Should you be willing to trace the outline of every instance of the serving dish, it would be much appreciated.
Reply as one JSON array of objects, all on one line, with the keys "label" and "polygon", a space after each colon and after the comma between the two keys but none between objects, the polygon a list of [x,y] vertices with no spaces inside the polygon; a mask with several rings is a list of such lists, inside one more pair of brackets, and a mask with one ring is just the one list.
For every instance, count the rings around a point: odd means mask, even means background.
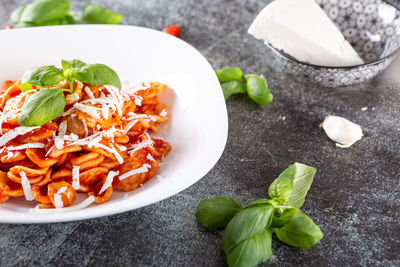
[{"label": "serving dish", "polygon": [[[214,71],[205,58],[195,49],[183,41],[167,34],[153,30],[134,26],[80,25],[76,26],[58,26],[21,29],[0,32],[0,40],[3,44],[0,53],[1,65],[0,81],[19,79],[26,69],[36,66],[57,64],[63,58],[67,59],[78,58],[89,63],[103,63],[113,68],[123,80],[133,83],[152,80],[166,83],[170,88],[159,97],[171,110],[171,120],[155,135],[166,139],[171,144],[172,149],[155,176],[140,189],[127,193],[115,192],[109,202],[101,205],[92,205],[84,209],[74,211],[49,214],[34,214],[29,211],[37,204],[28,202],[22,198],[10,200],[0,205],[0,223],[45,223],[78,220],[114,214],[146,206],[176,194],[202,178],[215,164],[223,152],[227,137],[227,113],[222,91]],[[80,196],[79,203],[86,196]]]},{"label": "serving dish", "polygon": [[266,44],[274,51],[281,69],[286,72],[291,73],[297,77],[310,82],[327,86],[341,86],[359,83],[373,78],[387,68],[392,62],[400,51],[400,10],[388,3],[382,0],[368,0],[364,1],[346,0],[315,0],[328,15],[341,31],[345,37],[353,46],[365,63],[360,65],[345,67],[332,67],[315,65],[299,61],[282,51],[275,48],[270,44]]}]

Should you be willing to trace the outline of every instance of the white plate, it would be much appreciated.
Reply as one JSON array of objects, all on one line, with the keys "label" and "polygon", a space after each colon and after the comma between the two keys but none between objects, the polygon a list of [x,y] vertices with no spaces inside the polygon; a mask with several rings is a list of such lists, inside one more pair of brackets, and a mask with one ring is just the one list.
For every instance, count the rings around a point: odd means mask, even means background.
[{"label": "white plate", "polygon": [[53,64],[60,67],[60,60],[77,58],[89,63],[103,63],[116,70],[122,80],[138,81],[151,80],[167,83],[174,90],[162,94],[162,99],[171,109],[171,118],[159,134],[172,145],[172,149],[155,176],[141,188],[127,194],[115,191],[110,201],[101,205],[92,205],[84,209],[70,212],[50,214],[31,214],[30,211],[37,203],[26,202],[24,198],[12,199],[0,205],[0,222],[9,223],[43,223],[71,221],[97,217],[119,213],[149,205],[178,193],[202,178],[215,164],[222,154],[226,143],[228,127],[226,106],[218,80],[213,69],[204,57],[194,48],[180,39],[161,32],[145,28],[129,26],[88,25],[64,26],[43,27],[0,31],[0,81],[19,79],[25,70],[32,67]]}]

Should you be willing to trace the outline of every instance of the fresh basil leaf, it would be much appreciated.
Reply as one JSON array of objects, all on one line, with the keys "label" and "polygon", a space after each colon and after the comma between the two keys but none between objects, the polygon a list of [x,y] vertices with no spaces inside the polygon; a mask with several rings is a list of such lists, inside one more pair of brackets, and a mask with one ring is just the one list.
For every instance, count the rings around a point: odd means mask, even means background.
[{"label": "fresh basil leaf", "polygon": [[260,76],[256,75],[250,74],[245,76],[246,79],[247,91],[248,96],[255,102],[262,107],[263,107],[268,104],[273,100],[273,96],[268,89],[268,87],[267,83],[265,79],[261,74]]},{"label": "fresh basil leaf", "polygon": [[12,12],[10,19],[12,24],[14,24],[14,26],[18,26],[16,25],[21,22],[21,17],[26,7],[26,5],[21,5],[23,6],[20,6]]},{"label": "fresh basil leaf", "polygon": [[227,253],[227,258],[228,266],[233,267],[240,267],[255,266],[267,260],[273,256],[271,247],[272,239],[272,235],[271,230],[265,228],[265,230],[255,235],[248,239],[242,241],[236,246]]},{"label": "fresh basil leaf", "polygon": [[61,62],[63,71],[65,71],[69,69],[76,68],[80,68],[86,65],[88,65],[87,64],[80,60],[76,59],[70,60],[66,60],[62,59]]},{"label": "fresh basil leaf", "polygon": [[85,7],[82,14],[82,21],[84,21],[90,24],[116,24],[120,23],[123,18],[122,14],[115,13],[98,5],[94,4],[89,4],[85,6]]},{"label": "fresh basil leaf", "polygon": [[225,100],[226,100],[233,94],[242,93],[246,93],[246,85],[243,83],[245,82],[237,81],[228,81],[230,82],[225,82],[221,84]]},{"label": "fresh basil leaf", "polygon": [[281,174],[279,177],[272,182],[268,190],[269,194],[270,197],[274,199],[274,198],[278,198],[282,201],[286,201],[289,199],[293,186],[293,177],[289,176],[286,176]]},{"label": "fresh basil leaf", "polygon": [[243,241],[254,237],[254,236],[263,232],[270,226],[272,216],[273,208],[271,205],[267,204],[266,205],[260,206],[244,209],[239,212],[231,219],[226,228],[223,235],[222,242],[222,246],[226,254],[228,255],[232,249],[233,249]]},{"label": "fresh basil leaf", "polygon": [[102,64],[87,64],[78,69],[74,75],[75,79],[81,82],[86,83],[97,85],[111,85],[120,88],[121,84],[120,80],[116,72],[107,66]]},{"label": "fresh basil leaf", "polygon": [[215,229],[219,227],[225,227],[234,215],[241,210],[242,206],[238,202],[232,198],[228,197],[216,197],[201,201],[198,206],[195,215],[199,223],[205,227],[211,229]]},{"label": "fresh basil leaf", "polygon": [[[294,208],[287,208],[281,213],[279,217],[273,216],[272,221],[271,227],[275,228],[279,228],[283,227],[286,223],[294,217],[298,211],[298,209]],[[278,212],[281,210],[277,209],[275,210]]]},{"label": "fresh basil leaf", "polygon": [[234,67],[226,67],[228,68],[224,68],[217,71],[216,74],[220,83],[222,83],[232,81],[239,81],[243,79],[243,73],[240,68]]},{"label": "fresh basil leaf", "polygon": [[307,249],[311,247],[316,244],[319,240],[323,238],[323,234],[319,227],[307,215],[300,211],[299,211],[281,228],[276,228],[275,231],[278,239],[287,244],[296,247]]},{"label": "fresh basil leaf", "polygon": [[278,198],[287,201],[291,206],[299,209],[303,205],[306,196],[311,186],[314,177],[316,173],[316,169],[312,167],[299,163],[294,163],[280,174],[278,178],[273,182],[269,188],[269,194],[271,198]]},{"label": "fresh basil leaf", "polygon": [[252,202],[243,208],[246,209],[260,206],[271,205],[271,200],[269,199],[260,199],[256,200]]},{"label": "fresh basil leaf", "polygon": [[51,86],[56,84],[63,80],[64,78],[63,74],[61,70],[52,65],[50,66],[44,66],[40,67],[32,68],[26,71],[23,75],[21,82],[21,90],[24,91],[28,91],[25,89],[30,88],[25,85],[26,83],[41,86]]},{"label": "fresh basil leaf", "polygon": [[56,118],[64,111],[65,105],[65,101],[62,89],[56,88],[45,88],[29,96],[23,106],[20,114],[17,121],[19,125],[24,126],[40,126]]},{"label": "fresh basil leaf", "polygon": [[23,25],[20,23],[33,23],[37,25],[42,25],[48,22],[53,21],[64,18],[67,14],[70,7],[70,3],[69,0],[39,0],[37,1],[18,8],[12,13],[11,18],[13,24],[18,25]]}]

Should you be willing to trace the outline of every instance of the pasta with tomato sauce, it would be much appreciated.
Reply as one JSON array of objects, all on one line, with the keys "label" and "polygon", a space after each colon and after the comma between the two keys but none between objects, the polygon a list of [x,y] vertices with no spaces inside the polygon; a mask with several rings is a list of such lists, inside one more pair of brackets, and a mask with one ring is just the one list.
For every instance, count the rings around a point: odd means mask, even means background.
[{"label": "pasta with tomato sauce", "polygon": [[160,162],[169,152],[171,148],[168,142],[150,136],[150,132],[157,132],[161,124],[170,118],[170,109],[158,100],[158,95],[168,87],[158,82],[142,83],[133,87],[120,89],[109,85],[95,85],[74,81],[72,91],[68,82],[64,79],[59,85],[74,92],[64,91],[65,108],[60,116],[40,126],[21,126],[17,123],[22,107],[27,99],[37,91],[36,87],[26,92],[21,92],[21,81],[7,81],[3,83],[3,92],[0,97],[0,202],[4,202],[11,198],[25,197],[27,201],[38,201],[38,209],[63,209],[74,204],[78,193],[87,194],[86,206],[92,203],[101,204],[109,200],[114,190],[127,191],[135,190],[152,177],[156,171]]}]

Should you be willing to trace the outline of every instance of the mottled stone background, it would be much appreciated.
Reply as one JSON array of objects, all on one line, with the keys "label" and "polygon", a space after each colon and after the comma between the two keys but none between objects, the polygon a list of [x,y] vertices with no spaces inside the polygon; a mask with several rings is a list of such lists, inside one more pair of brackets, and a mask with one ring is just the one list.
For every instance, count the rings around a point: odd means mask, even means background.
[{"label": "mottled stone background", "polygon": [[[226,264],[221,245],[221,231],[207,231],[198,225],[194,216],[195,209],[200,200],[218,195],[232,196],[244,203],[266,196],[269,184],[287,166],[296,161],[317,167],[318,171],[303,210],[311,216],[324,232],[324,238],[314,247],[306,251],[289,247],[274,239],[273,250],[275,255],[270,266],[400,266],[399,186],[400,172],[400,85],[393,80],[399,73],[385,74],[370,82],[346,88],[325,88],[296,81],[292,77],[279,72],[275,60],[266,47],[246,34],[246,30],[256,14],[269,0],[143,0],[72,0],[72,9],[78,14],[86,3],[95,2],[125,15],[123,23],[161,29],[170,24],[176,23],[182,26],[181,38],[196,47],[216,69],[230,65],[240,66],[247,73],[262,73],[268,78],[269,86],[275,97],[273,103],[262,109],[243,96],[233,96],[227,103],[229,118],[229,136],[225,151],[218,163],[203,179],[188,189],[166,200],[141,209],[114,216],[77,222],[45,225],[0,225],[0,265],[86,265],[183,266],[222,266]],[[327,114],[341,115],[361,125],[366,136],[349,149],[337,149],[318,126]],[[0,25],[6,25],[11,11],[28,0],[0,0]],[[365,112],[361,107],[369,107]]]}]

